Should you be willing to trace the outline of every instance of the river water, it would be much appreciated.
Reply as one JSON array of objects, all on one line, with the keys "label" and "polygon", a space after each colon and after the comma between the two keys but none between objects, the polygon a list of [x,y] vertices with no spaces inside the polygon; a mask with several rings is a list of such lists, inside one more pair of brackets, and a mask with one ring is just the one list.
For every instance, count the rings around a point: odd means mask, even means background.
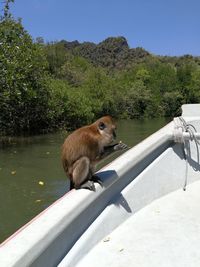
[{"label": "river water", "polygon": [[[69,190],[69,184],[61,165],[60,158],[60,150],[67,133],[63,132],[58,133],[31,137],[19,138],[14,139],[8,144],[0,147],[0,243],[22,226],[64,194]],[[132,147],[163,126],[168,122],[164,119],[160,118],[159,119],[143,120],[123,120],[118,122],[117,129],[117,139]],[[107,163],[109,161],[104,161],[99,167]]]}]

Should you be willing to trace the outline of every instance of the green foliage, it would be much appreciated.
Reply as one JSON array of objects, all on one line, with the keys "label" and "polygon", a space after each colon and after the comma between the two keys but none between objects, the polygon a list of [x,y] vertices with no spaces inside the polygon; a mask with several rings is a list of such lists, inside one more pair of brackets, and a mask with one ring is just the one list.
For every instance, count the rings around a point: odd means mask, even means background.
[{"label": "green foliage", "polygon": [[180,92],[176,91],[172,91],[174,92],[166,92],[163,97],[163,105],[165,112],[165,116],[172,117],[180,115],[181,111],[180,108],[183,103],[183,99],[184,99]]},{"label": "green foliage", "polygon": [[90,123],[93,119],[94,115],[92,111],[92,106],[89,98],[85,94],[83,90],[74,88],[72,89],[66,82],[61,80],[49,79],[48,86],[50,93],[49,103],[48,118],[49,124],[50,122],[49,128],[63,128],[67,127],[69,129],[73,129],[79,127],[84,124]]},{"label": "green foliage", "polygon": [[69,95],[69,100],[66,107],[66,126],[71,129],[73,128],[73,129],[81,126],[85,124],[91,123],[91,122],[94,117],[94,115],[92,111],[92,106],[90,100],[85,94],[85,93],[80,90],[78,90],[71,93]]},{"label": "green foliage", "polygon": [[0,18],[2,19],[0,20],[6,19],[10,19],[12,16],[10,12],[9,13],[10,5],[9,7],[10,3],[14,3],[14,0],[5,0],[4,11],[3,9],[4,13],[4,16]]},{"label": "green foliage", "polygon": [[190,83],[188,85],[189,96],[190,102],[195,103],[199,103],[200,101],[200,67],[196,68],[191,74],[191,76]]},{"label": "green foliage", "polygon": [[60,71],[58,77],[65,80],[72,86],[73,86],[77,87],[82,85],[87,78],[88,74],[90,71],[91,67],[89,63],[84,58],[77,56],[71,56],[62,66],[60,69]]},{"label": "green foliage", "polygon": [[0,48],[0,128],[2,132],[14,134],[21,132],[28,132],[45,126],[45,115],[48,97],[48,91],[45,84],[45,69],[47,65],[42,49],[39,45],[33,43],[31,37],[23,28],[20,22],[9,18],[0,21],[0,41],[1,39]]},{"label": "green foliage", "polygon": [[[129,118],[139,118],[141,117],[148,116],[147,111],[148,106],[152,106],[153,105],[153,101],[152,97],[151,92],[147,89],[142,80],[136,80],[131,86],[128,90],[126,96],[126,103],[125,108],[126,106],[126,112]],[[151,116],[153,115],[152,113]]]},{"label": "green foliage", "polygon": [[60,69],[66,61],[68,59],[68,55],[67,55],[63,44],[61,43],[53,43],[51,44],[47,44],[44,48],[44,49],[48,63],[49,63],[49,71],[52,75],[56,77],[59,76]]}]

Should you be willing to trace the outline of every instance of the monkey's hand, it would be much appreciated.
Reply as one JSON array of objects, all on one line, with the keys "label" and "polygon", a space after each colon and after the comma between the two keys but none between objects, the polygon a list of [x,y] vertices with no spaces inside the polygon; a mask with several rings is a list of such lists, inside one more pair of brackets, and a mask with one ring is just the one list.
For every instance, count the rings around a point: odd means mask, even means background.
[{"label": "monkey's hand", "polygon": [[114,151],[123,150],[128,148],[128,146],[120,141],[120,142],[113,147]]},{"label": "monkey's hand", "polygon": [[127,149],[128,147],[128,146],[120,141],[119,143],[111,145],[104,147],[104,150],[102,154],[101,155],[101,159],[109,155],[114,152],[121,150]]}]

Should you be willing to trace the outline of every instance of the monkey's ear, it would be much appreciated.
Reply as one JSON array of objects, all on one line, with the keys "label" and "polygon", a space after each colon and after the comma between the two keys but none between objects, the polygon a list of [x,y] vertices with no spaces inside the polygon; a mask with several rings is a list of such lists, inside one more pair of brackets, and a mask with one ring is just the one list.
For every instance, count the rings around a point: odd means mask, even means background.
[{"label": "monkey's ear", "polygon": [[106,125],[102,122],[100,122],[99,125],[98,125],[100,130],[104,130],[106,127]]}]

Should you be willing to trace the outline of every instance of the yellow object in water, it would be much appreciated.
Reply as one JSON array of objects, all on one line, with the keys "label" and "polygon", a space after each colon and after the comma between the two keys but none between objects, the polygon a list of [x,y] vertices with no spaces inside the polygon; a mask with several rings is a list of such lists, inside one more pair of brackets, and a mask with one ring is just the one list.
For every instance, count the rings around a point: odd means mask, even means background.
[{"label": "yellow object in water", "polygon": [[44,185],[44,182],[43,181],[39,181],[38,184],[42,186]]}]

